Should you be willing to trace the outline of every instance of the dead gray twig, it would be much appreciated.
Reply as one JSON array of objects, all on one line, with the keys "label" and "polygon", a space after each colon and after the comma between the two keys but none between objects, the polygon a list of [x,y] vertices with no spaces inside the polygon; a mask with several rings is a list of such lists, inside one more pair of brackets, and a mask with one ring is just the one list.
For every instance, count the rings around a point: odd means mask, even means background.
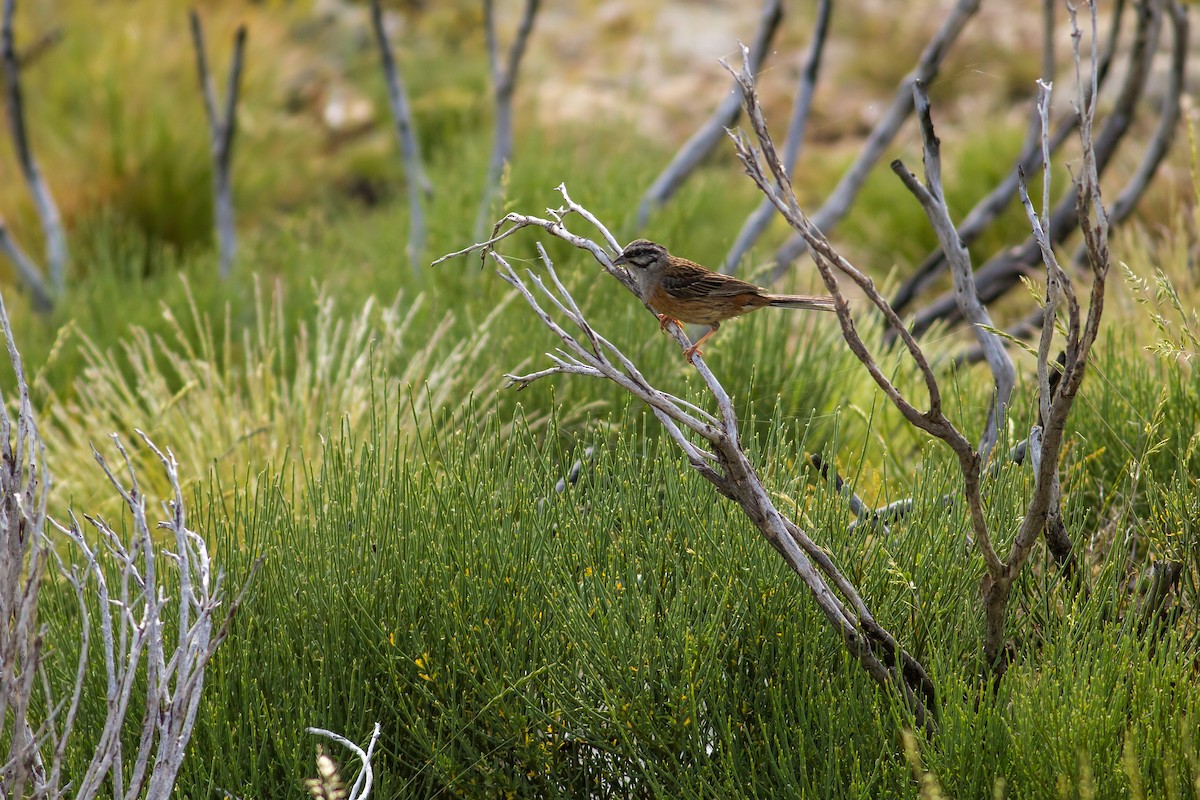
[{"label": "dead gray twig", "polygon": [[[730,132],[736,151],[748,174],[805,241],[829,292],[833,295],[844,340],[880,388],[910,424],[946,443],[958,457],[965,484],[964,491],[970,511],[973,536],[990,570],[1002,570],[1002,564],[993,547],[984,516],[980,491],[981,458],[963,435],[944,414],[940,389],[925,354],[871,280],[836,251],[824,235],[799,208],[788,175],[782,167],[758,100],[753,74],[746,71],[744,66],[738,71],[726,65],[742,84],[748,118],[759,146],[757,152],[740,132]],[[907,399],[883,372],[859,334],[847,301],[838,283],[835,270],[853,281],[896,332],[923,378],[929,402],[929,411],[921,411]]]},{"label": "dead gray twig", "polygon": [[[66,235],[61,216],[52,194],[32,151],[26,123],[20,73],[21,61],[15,45],[13,22],[17,0],[4,0],[2,16],[0,20],[0,58],[3,62],[5,75],[5,96],[10,130],[19,164],[31,194],[41,223],[46,244],[46,259],[54,295],[61,294],[64,287],[68,256]],[[51,303],[51,294],[28,258],[21,259],[19,246],[6,235],[11,244],[3,250],[14,262],[22,278],[33,295],[36,307],[43,311],[48,310]]]},{"label": "dead gray twig", "polygon": [[220,258],[220,274],[223,279],[229,275],[236,255],[236,235],[232,191],[231,166],[245,43],[247,32],[244,24],[236,29],[224,112],[219,112],[214,81],[209,69],[202,25],[196,10],[191,8],[189,14],[192,37],[206,114],[209,123],[213,166],[214,211]]},{"label": "dead gray twig", "polygon": [[980,347],[984,352],[993,375],[995,391],[987,422],[978,447],[982,467],[986,464],[1004,423],[1015,382],[1015,370],[1001,339],[995,334],[991,317],[978,298],[970,256],[964,244],[959,239],[944,196],[941,175],[940,142],[934,130],[929,99],[924,83],[916,79],[913,83],[913,95],[923,142],[926,182],[924,186],[898,159],[892,163],[892,168],[922,205],[938,237],[951,268],[956,300],[961,312],[970,324]]},{"label": "dead gray twig", "polygon": [[432,195],[433,187],[423,166],[415,128],[404,82],[394,57],[385,26],[380,0],[371,0],[370,7],[372,23],[381,57],[381,63],[388,89],[389,102],[396,128],[406,172],[410,217],[410,228],[406,250],[414,271],[418,271],[425,246],[425,226],[422,194],[426,199]]},{"label": "dead gray twig", "polygon": [[[982,555],[987,571],[983,584],[986,613],[985,658],[998,677],[1006,670],[1005,622],[1009,593],[1038,535],[1046,528],[1066,420],[1081,382],[1091,346],[1097,336],[1104,303],[1104,286],[1108,265],[1108,219],[1100,198],[1096,142],[1092,135],[1093,105],[1086,99],[1096,97],[1096,51],[1093,47],[1090,95],[1080,86],[1081,118],[1079,128],[1083,152],[1084,173],[1077,183],[1075,208],[1087,243],[1093,278],[1091,302],[1084,325],[1068,279],[1050,258],[1053,254],[1043,223],[1027,204],[1035,239],[1047,257],[1049,279],[1057,288],[1047,304],[1048,314],[1056,313],[1059,288],[1068,306],[1068,339],[1062,381],[1051,399],[1049,388],[1049,343],[1044,343],[1038,355],[1044,425],[1031,432],[1028,449],[1037,461],[1034,492],[1006,558],[1001,559],[991,539],[981,500],[982,457],[944,415],[939,388],[923,352],[894,310],[879,293],[873,282],[837,253],[820,231],[799,208],[787,172],[782,167],[758,102],[752,73],[744,67],[734,73],[742,84],[747,114],[758,144],[757,151],[741,133],[729,133],[747,173],[804,240],[834,301],[845,341],[887,397],[911,424],[946,443],[958,458],[971,524],[971,535]],[[859,335],[834,271],[851,279],[880,312],[915,363],[925,382],[929,398],[929,411],[919,411],[885,376]],[[1042,139],[1044,161],[1049,162],[1049,124],[1045,124]],[[1073,39],[1077,76],[1083,72],[1079,67],[1079,36]],[[963,314],[971,314],[972,302],[960,305]],[[956,280],[956,303],[964,287]],[[1096,28],[1095,9],[1092,5],[1094,42]],[[926,167],[937,162],[927,154]],[[936,139],[928,131],[927,147]],[[953,226],[943,220],[948,232]]]},{"label": "dead gray twig", "polygon": [[[812,35],[802,69],[783,151],[783,164],[788,173],[792,174],[801,149],[818,77],[828,31],[832,8],[832,0],[820,0]],[[775,210],[769,199],[764,198],[756,209],[748,216],[722,264],[721,272],[733,275],[744,255],[758,240],[769,225],[775,214]]]},{"label": "dead gray twig", "polygon": [[[1138,23],[1127,60],[1129,68],[1100,132],[1094,136],[1095,157],[1098,173],[1103,174],[1136,116],[1136,107],[1142,96],[1156,52],[1166,0],[1150,0],[1136,6]],[[987,304],[997,299],[1020,282],[1021,277],[1041,263],[1041,247],[1033,236],[1016,247],[1006,247],[986,261],[976,272],[976,282],[981,301]],[[1050,213],[1044,230],[1050,243],[1058,245],[1079,227],[1075,192],[1067,191]],[[914,334],[920,336],[937,322],[957,323],[962,318],[952,293],[944,293],[916,312],[911,327]],[[1086,94],[1098,87],[1098,78],[1083,90]],[[1053,138],[1050,147],[1043,147],[1043,152],[1053,148]]]},{"label": "dead gray twig", "polygon": [[[348,793],[343,792],[337,795],[345,800],[367,800],[372,789],[374,776],[372,760],[381,730],[380,723],[376,722],[369,744],[365,750],[345,737],[326,729],[311,727],[305,729],[307,733],[328,738],[352,751],[361,762],[361,771]],[[340,785],[340,776],[337,772],[336,764],[330,758],[319,751],[317,760],[320,777],[316,779],[308,779],[306,783],[312,791],[314,797],[334,797],[333,792],[318,794],[314,788],[336,783]]]},{"label": "dead gray twig", "polygon": [[513,98],[519,69],[540,5],[540,0],[525,0],[524,10],[505,65],[501,65],[497,39],[493,5],[495,0],[483,0],[483,10],[487,48],[495,102],[495,130],[493,146],[485,181],[484,190],[474,227],[475,238],[481,237],[498,190],[504,168],[511,158],[513,146]]},{"label": "dead gray twig", "polygon": [[34,309],[41,313],[49,312],[53,307],[53,299],[38,267],[24,251],[9,231],[6,224],[0,218],[0,251],[12,262],[23,282],[26,289],[30,292]]},{"label": "dead gray twig", "polygon": [[[1035,104],[1025,138],[1013,169],[967,213],[957,228],[960,240],[969,247],[1000,216],[1017,195],[1017,173],[1020,168],[1029,173],[1042,167],[1041,120]],[[947,264],[941,248],[931,253],[912,275],[905,279],[891,299],[892,306],[901,313],[939,276]],[[1055,74],[1054,37],[1056,32],[1054,11],[1060,0],[1043,0],[1043,47],[1041,80],[1052,83]],[[1099,63],[1098,88],[1103,86],[1110,71],[1122,23],[1125,0],[1117,0],[1114,6],[1107,45]],[[1075,130],[1078,118],[1072,116],[1061,121],[1050,138],[1050,153],[1057,153]],[[984,357],[979,350],[979,361]]]},{"label": "dead gray twig", "polygon": [[[634,225],[636,230],[643,229],[652,213],[668,201],[699,165],[723,139],[725,129],[735,123],[741,112],[741,99],[736,82],[733,89],[720,103],[710,116],[680,149],[668,165],[647,190],[638,206]],[[782,0],[765,0],[758,27],[751,48],[752,67],[756,72],[761,68],[783,15]]]}]

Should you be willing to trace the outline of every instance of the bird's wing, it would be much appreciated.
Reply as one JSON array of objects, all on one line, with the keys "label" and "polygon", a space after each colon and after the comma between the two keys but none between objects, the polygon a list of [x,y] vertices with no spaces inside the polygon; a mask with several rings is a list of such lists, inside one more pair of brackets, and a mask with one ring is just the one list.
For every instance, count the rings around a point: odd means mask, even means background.
[{"label": "bird's wing", "polygon": [[706,298],[735,296],[747,293],[760,294],[759,287],[732,277],[710,271],[699,266],[678,265],[662,278],[662,289],[672,296],[681,300],[693,300]]}]

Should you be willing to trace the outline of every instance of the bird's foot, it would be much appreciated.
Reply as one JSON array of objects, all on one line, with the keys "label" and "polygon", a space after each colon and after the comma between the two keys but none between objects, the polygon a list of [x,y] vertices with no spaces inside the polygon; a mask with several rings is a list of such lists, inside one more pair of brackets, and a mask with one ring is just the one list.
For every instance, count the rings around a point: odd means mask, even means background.
[{"label": "bird's foot", "polygon": [[660,323],[660,332],[665,333],[668,324],[673,322],[682,329],[682,324],[679,320],[664,314],[656,314],[657,317]]}]

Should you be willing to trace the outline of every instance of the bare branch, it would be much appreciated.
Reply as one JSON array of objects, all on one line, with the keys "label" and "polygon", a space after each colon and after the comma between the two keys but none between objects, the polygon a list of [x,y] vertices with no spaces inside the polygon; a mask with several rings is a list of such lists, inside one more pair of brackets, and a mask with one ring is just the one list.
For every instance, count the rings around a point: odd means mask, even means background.
[{"label": "bare branch", "polygon": [[48,771],[40,750],[40,738],[28,716],[34,709],[35,680],[41,671],[44,633],[38,622],[38,598],[49,549],[42,533],[46,518],[46,498],[50,481],[22,364],[2,297],[0,297],[0,323],[16,382],[16,420],[8,418],[9,404],[0,391],[0,714],[7,751],[0,777],[0,788],[6,796],[23,797],[26,783],[31,781],[37,794],[45,789]]},{"label": "bare branch", "polygon": [[1046,266],[1048,294],[1038,358],[1040,393],[1039,425],[1030,432],[1029,449],[1035,473],[1033,494],[1015,536],[1002,574],[989,576],[983,587],[986,612],[985,656],[999,675],[1005,669],[1005,614],[1012,585],[1039,535],[1050,525],[1056,525],[1061,499],[1059,461],[1067,418],[1083,379],[1091,348],[1099,332],[1109,260],[1107,238],[1109,221],[1100,195],[1099,178],[1100,142],[1092,137],[1098,67],[1095,43],[1098,35],[1095,2],[1089,3],[1092,26],[1092,48],[1089,92],[1080,67],[1080,35],[1074,7],[1068,5],[1073,31],[1073,46],[1079,89],[1079,132],[1082,149],[1082,169],[1076,180],[1075,208],[1086,244],[1093,277],[1087,320],[1081,331],[1077,318],[1069,324],[1061,380],[1052,391],[1049,378],[1049,343],[1057,313],[1056,298],[1060,289],[1071,307],[1070,281],[1054,259],[1044,223],[1035,213],[1024,189],[1022,199]]},{"label": "bare branch", "polygon": [[873,524],[878,522],[885,535],[890,534],[890,530],[862,500],[844,480],[833,465],[825,462],[818,454],[811,454],[809,458],[810,462],[819,472],[824,479],[833,484],[836,492],[847,500],[850,511],[857,520],[851,527],[859,523]]},{"label": "bare branch", "polygon": [[995,383],[995,392],[987,423],[978,448],[981,464],[985,464],[997,440],[1015,384],[1015,370],[1001,340],[995,333],[990,315],[978,299],[970,256],[957,234],[945,200],[941,176],[940,143],[934,130],[928,96],[924,84],[918,80],[913,83],[914,100],[923,140],[926,187],[922,185],[897,159],[891,166],[921,203],[950,263],[958,306],[965,319],[970,323],[979,345],[985,352]]},{"label": "bare branch", "polygon": [[406,249],[414,270],[419,270],[420,262],[425,246],[425,227],[422,195],[427,198],[432,195],[433,188],[421,160],[420,151],[404,82],[394,57],[385,27],[382,9],[379,0],[371,0],[370,6],[372,23],[381,57],[381,63],[388,89],[389,101],[397,132],[406,173],[410,214],[410,229]]},{"label": "bare branch", "polygon": [[[998,218],[1017,194],[1019,169],[1029,173],[1043,166],[1043,158],[1041,117],[1035,103],[1025,138],[1013,169],[967,214],[957,228],[960,240],[968,247]],[[899,313],[905,311],[921,292],[927,288],[946,266],[945,254],[939,249],[931,253],[912,275],[901,284],[891,301]],[[1043,0],[1043,62],[1041,80],[1047,84],[1054,79],[1054,9],[1059,0]],[[1125,0],[1116,0],[1107,45],[1099,65],[1098,83],[1103,86],[1115,53]],[[1056,153],[1070,137],[1077,125],[1077,118],[1072,115],[1060,123],[1050,138],[1049,152]],[[982,350],[976,349],[979,361],[983,358]]]},{"label": "bare branch", "polygon": [[[918,80],[929,83],[937,74],[943,60],[972,16],[978,11],[980,0],[959,0],[922,53],[912,72],[905,76],[898,87],[891,105],[871,132],[858,156],[821,207],[812,215],[812,223],[818,230],[829,231],[845,216],[874,166],[894,138],[912,110],[911,81]],[[803,236],[795,235],[775,252],[771,281],[776,282],[811,245]]]},{"label": "bare branch", "polygon": [[[68,255],[66,235],[60,213],[47,183],[33,154],[28,135],[20,77],[20,58],[15,46],[13,22],[17,0],[4,0],[0,33],[0,60],[4,62],[6,101],[10,128],[17,157],[41,222],[46,243],[46,255],[50,278],[56,295],[64,289]],[[37,297],[38,291],[26,273],[29,263],[27,258],[23,267],[6,247],[5,252],[13,258],[27,284]]]},{"label": "bare branch", "polygon": [[511,156],[513,147],[513,99],[518,71],[539,9],[540,0],[525,0],[524,10],[513,42],[508,52],[508,61],[506,67],[501,68],[496,35],[493,4],[495,0],[483,0],[484,19],[496,110],[494,143],[485,182],[484,191],[474,229],[476,239],[481,237],[498,190],[502,173]]},{"label": "bare branch", "polygon": [[[801,149],[818,77],[832,10],[832,0],[820,0],[812,36],[804,62],[783,150],[782,164],[788,173],[792,174]],[[744,255],[758,240],[767,228],[775,213],[774,205],[765,197],[756,209],[749,215],[724,261],[720,271],[726,274],[733,274]]]},{"label": "bare branch", "polygon": [[224,111],[219,113],[214,82],[209,69],[202,25],[196,10],[191,8],[189,15],[197,66],[210,132],[213,169],[214,209],[220,256],[220,274],[223,279],[228,276],[236,255],[236,233],[233,207],[231,165],[247,27],[241,24],[236,31]]},{"label": "bare branch", "polygon": [[[1137,103],[1141,99],[1154,55],[1161,25],[1164,0],[1151,0],[1137,6],[1138,25],[1128,59],[1130,67],[1099,135],[1095,136],[1095,156],[1098,174],[1102,174],[1133,121]],[[976,282],[981,301],[989,304],[1019,283],[1021,277],[1040,261],[1040,245],[1030,236],[1022,245],[1001,250],[976,271]],[[1064,194],[1049,216],[1049,224],[1043,226],[1050,243],[1062,242],[1079,224],[1075,193],[1071,191]],[[937,321],[955,322],[961,319],[953,296],[944,294],[916,313],[912,326],[913,333],[919,336]],[[1090,104],[1090,89],[1085,88],[1080,105]]]},{"label": "bare branch", "polygon": [[11,235],[6,225],[0,219],[0,251],[12,262],[24,284],[30,293],[34,309],[41,313],[49,312],[53,306],[53,299],[38,268]]},{"label": "bare branch", "polygon": [[[737,153],[748,174],[805,241],[829,292],[833,294],[844,340],[878,385],[910,424],[945,442],[958,458],[971,520],[972,537],[977,544],[990,574],[1000,576],[1005,569],[992,544],[984,514],[980,488],[982,460],[962,434],[944,415],[937,383],[926,358],[894,311],[869,279],[836,252],[828,241],[799,208],[788,177],[780,162],[760,107],[754,85],[754,77],[744,68],[734,73],[742,84],[748,117],[761,151],[762,159],[770,169],[774,180],[766,178],[758,155],[742,136],[731,134]],[[930,410],[922,414],[908,401],[882,372],[858,333],[834,274],[834,268],[852,279],[887,320],[908,350],[924,379],[930,399]]]},{"label": "bare branch", "polygon": [[[647,190],[639,204],[634,225],[637,230],[644,228],[651,214],[667,202],[691,174],[724,138],[725,129],[733,125],[741,112],[742,100],[737,82],[709,117],[680,149],[668,165]],[[765,61],[772,41],[783,16],[782,0],[765,0],[751,49],[752,71],[757,72]]]}]

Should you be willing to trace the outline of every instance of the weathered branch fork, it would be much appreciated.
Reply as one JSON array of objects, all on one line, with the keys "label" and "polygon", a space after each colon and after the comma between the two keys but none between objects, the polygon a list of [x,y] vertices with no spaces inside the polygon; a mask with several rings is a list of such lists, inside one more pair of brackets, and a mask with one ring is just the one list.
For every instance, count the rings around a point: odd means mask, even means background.
[{"label": "weathered branch fork", "polygon": [[[544,377],[563,374],[609,379],[646,404],[691,465],[723,495],[737,503],[773,547],[804,582],[824,616],[838,632],[849,651],[880,686],[901,696],[920,726],[934,728],[936,711],[935,689],[923,666],[900,646],[890,632],[877,622],[861,595],[826,552],[802,529],[777,508],[740,443],[739,424],[728,393],[698,354],[693,363],[718,406],[717,416],[655,387],[618,348],[592,327],[560,279],[540,242],[537,246],[549,280],[530,271],[521,276],[493,246],[522,229],[533,226],[590,253],[605,271],[635,293],[633,277],[611,262],[622,249],[612,235],[596,217],[570,198],[564,185],[558,187],[566,205],[547,211],[548,218],[512,213],[497,222],[490,239],[439,259],[436,263],[477,250],[496,261],[501,277],[511,284],[563,346],[548,355],[554,366],[534,373],[505,376],[520,389]],[[603,244],[571,232],[565,222],[573,213],[592,225],[602,234]],[[682,330],[673,324],[668,330],[682,347],[690,344]]]},{"label": "weathered branch fork", "polygon": [[[913,82],[914,101],[921,122],[926,178],[924,186],[897,161],[892,167],[926,210],[952,270],[955,301],[987,355],[996,388],[992,410],[978,448],[945,415],[938,383],[925,354],[892,305],[881,296],[871,280],[843,258],[797,205],[790,179],[775,148],[760,107],[745,47],[741,69],[728,68],[738,78],[757,147],[740,132],[729,132],[745,171],[804,241],[834,301],[845,341],[882,391],[910,424],[945,443],[956,455],[964,483],[963,491],[970,514],[971,534],[987,568],[981,584],[986,618],[983,657],[998,679],[1006,670],[1013,647],[1005,638],[1009,595],[1038,538],[1045,532],[1049,548],[1069,567],[1071,546],[1060,517],[1059,461],[1067,418],[1081,384],[1102,317],[1109,258],[1108,243],[1109,217],[1101,198],[1097,149],[1093,128],[1099,68],[1096,47],[1092,46],[1090,71],[1085,75],[1080,65],[1080,33],[1074,7],[1069,7],[1078,93],[1076,110],[1082,155],[1075,182],[1073,213],[1077,216],[1092,277],[1090,300],[1085,321],[1069,275],[1058,265],[1048,234],[1052,214],[1050,200],[1050,127],[1048,117],[1050,84],[1039,81],[1043,180],[1042,216],[1037,215],[1027,193],[1023,170],[1018,176],[1019,192],[1047,270],[1047,296],[1037,359],[1040,423],[1031,429],[1027,447],[1035,474],[1034,488],[1024,514],[1012,523],[1016,533],[1005,555],[987,526],[982,497],[983,468],[990,453],[1013,386],[1013,367],[995,335],[980,299],[967,251],[958,238],[941,193],[939,146],[921,82]],[[888,379],[859,335],[838,281],[839,274],[853,281],[885,319],[922,375],[927,395],[928,410],[921,410]],[[1052,343],[1060,305],[1065,305],[1067,328],[1061,376],[1055,387],[1050,381]],[[1095,4],[1089,3],[1092,43],[1098,40]]]}]

